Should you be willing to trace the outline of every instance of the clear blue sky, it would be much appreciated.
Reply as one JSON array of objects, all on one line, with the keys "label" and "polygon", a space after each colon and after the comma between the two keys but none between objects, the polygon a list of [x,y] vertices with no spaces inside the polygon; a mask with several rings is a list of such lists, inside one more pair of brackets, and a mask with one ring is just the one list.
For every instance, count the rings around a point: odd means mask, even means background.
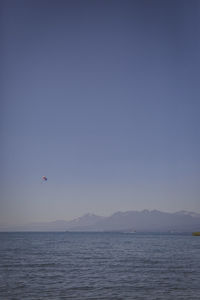
[{"label": "clear blue sky", "polygon": [[[137,0],[133,1],[101,0],[68,1],[54,0],[3,0],[1,4],[1,76],[3,85],[1,91],[1,180],[0,223],[20,223],[32,221],[44,221],[60,219],[71,219],[88,212],[105,215],[118,211],[152,209],[167,211],[188,210],[200,212],[200,81],[200,2],[196,0]],[[44,175],[48,177],[48,182],[41,185],[40,178]]]}]

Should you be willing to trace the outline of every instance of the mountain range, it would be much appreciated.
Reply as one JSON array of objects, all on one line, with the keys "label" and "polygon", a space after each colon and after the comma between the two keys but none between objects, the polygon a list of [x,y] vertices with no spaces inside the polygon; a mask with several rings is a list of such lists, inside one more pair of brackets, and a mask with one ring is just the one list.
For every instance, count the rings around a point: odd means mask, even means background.
[{"label": "mountain range", "polygon": [[171,213],[163,212],[156,210],[148,211],[150,210],[144,210],[142,211],[137,211],[117,212],[107,217],[100,216],[93,214],[86,214],[78,218],[71,220],[72,221],[59,220],[51,222],[31,223],[26,225],[16,226],[0,226],[0,231],[101,231],[99,232],[106,231],[135,232],[185,232],[200,231],[200,214],[195,212],[181,211],[175,213]]}]

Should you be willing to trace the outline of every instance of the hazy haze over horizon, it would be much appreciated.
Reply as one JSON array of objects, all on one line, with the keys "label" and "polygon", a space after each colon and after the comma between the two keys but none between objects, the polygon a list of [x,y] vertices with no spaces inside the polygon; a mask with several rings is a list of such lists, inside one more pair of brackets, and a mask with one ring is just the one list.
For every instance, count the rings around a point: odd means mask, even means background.
[{"label": "hazy haze over horizon", "polygon": [[[89,212],[107,216],[117,211],[153,209],[170,212],[184,210],[200,212],[200,120],[199,116],[200,74],[200,4],[198,0],[187,1],[181,0],[89,1],[5,0],[1,2],[1,75],[3,86],[1,93],[1,145],[2,143],[0,182],[0,223],[21,223],[62,219],[69,220]],[[41,178],[44,174],[49,180],[41,185]]]}]

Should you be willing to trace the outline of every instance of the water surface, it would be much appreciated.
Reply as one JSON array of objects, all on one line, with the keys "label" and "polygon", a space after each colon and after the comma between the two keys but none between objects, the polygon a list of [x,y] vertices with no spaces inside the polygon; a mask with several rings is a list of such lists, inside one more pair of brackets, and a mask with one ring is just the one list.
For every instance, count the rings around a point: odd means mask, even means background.
[{"label": "water surface", "polygon": [[189,235],[178,235],[111,233],[72,233],[68,232],[56,233],[25,233],[0,233],[0,299],[4,300],[75,299],[81,300],[92,299],[114,299],[146,299],[151,300],[155,299],[162,300],[182,299],[191,300],[200,299],[200,238]]}]

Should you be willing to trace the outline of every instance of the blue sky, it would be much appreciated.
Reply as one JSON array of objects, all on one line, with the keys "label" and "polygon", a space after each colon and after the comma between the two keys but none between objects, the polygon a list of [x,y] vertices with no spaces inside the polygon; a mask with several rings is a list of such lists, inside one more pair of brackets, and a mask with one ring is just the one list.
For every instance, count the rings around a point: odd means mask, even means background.
[{"label": "blue sky", "polygon": [[[0,222],[9,224],[33,221],[44,221],[60,219],[71,219],[85,213],[90,212],[102,215],[108,215],[119,210],[161,209],[165,211],[190,210],[200,212],[200,148],[199,117],[200,105],[199,101],[200,89],[199,85],[200,61],[200,1],[158,1],[153,0],[117,1],[81,0],[73,1],[21,1],[1,1],[2,10],[1,55],[1,74],[3,85],[1,92],[1,141],[3,145],[1,155],[1,183]],[[47,184],[40,184],[40,178],[44,175],[48,177]]]}]

